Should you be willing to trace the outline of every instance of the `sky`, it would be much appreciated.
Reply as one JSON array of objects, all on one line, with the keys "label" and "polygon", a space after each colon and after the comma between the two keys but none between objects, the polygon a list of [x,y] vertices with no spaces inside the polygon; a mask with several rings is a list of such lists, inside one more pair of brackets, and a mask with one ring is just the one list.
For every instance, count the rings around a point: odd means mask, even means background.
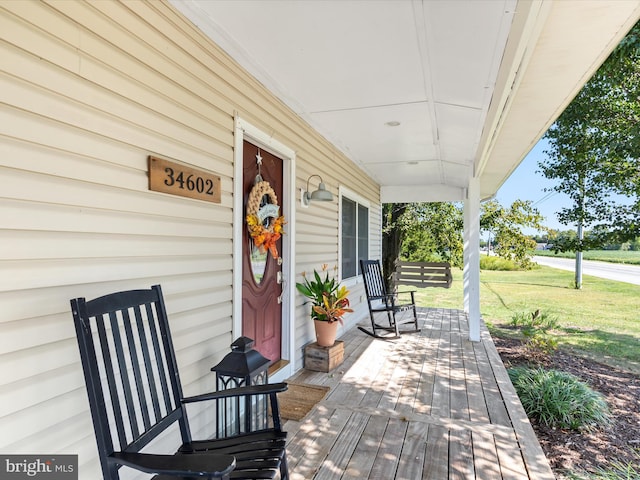
[{"label": "sky", "polygon": [[[506,207],[516,200],[531,200],[533,204],[545,218],[542,224],[550,228],[561,230],[568,230],[572,228],[558,222],[556,214],[563,208],[571,206],[571,200],[564,194],[543,190],[552,188],[557,181],[546,179],[539,171],[538,162],[546,158],[544,150],[548,148],[547,140],[540,140],[498,191],[496,195],[496,200]],[[536,234],[535,229],[525,233]]]}]

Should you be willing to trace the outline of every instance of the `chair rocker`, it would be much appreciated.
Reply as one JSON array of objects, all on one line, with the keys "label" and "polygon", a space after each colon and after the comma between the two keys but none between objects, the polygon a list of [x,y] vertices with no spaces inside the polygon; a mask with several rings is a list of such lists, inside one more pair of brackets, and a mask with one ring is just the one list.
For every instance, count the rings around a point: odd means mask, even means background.
[{"label": "chair rocker", "polygon": [[[157,285],[150,289],[118,292],[89,301],[79,298],[70,300],[104,480],[118,480],[123,466],[154,474],[154,480],[207,478],[238,479],[275,479],[279,472],[281,480],[288,479],[285,444],[287,434],[281,430],[277,393],[287,390],[285,383],[241,387],[185,398],[182,391],[161,288]],[[262,399],[269,398],[271,417],[264,411],[265,425],[227,437],[204,440],[192,440],[185,404],[222,399],[231,399],[239,404],[260,395],[258,404],[267,404]],[[173,441],[180,445],[174,455],[158,455],[141,451],[161,434],[164,448]],[[240,418],[233,419],[241,425]]]},{"label": "chair rocker", "polygon": [[[363,332],[375,338],[387,340],[396,339],[402,334],[419,332],[416,308],[415,304],[414,291],[405,291],[392,294],[387,293],[379,260],[360,260],[361,271],[363,277],[369,310],[372,329],[370,330],[361,326],[357,326]],[[385,312],[389,326],[377,324],[376,315]],[[410,300],[400,304],[397,296],[410,294]],[[413,324],[413,328],[409,330],[401,330],[399,325],[406,325]],[[408,313],[413,317],[409,320],[401,322],[400,318]],[[386,332],[381,336],[378,331]]]}]

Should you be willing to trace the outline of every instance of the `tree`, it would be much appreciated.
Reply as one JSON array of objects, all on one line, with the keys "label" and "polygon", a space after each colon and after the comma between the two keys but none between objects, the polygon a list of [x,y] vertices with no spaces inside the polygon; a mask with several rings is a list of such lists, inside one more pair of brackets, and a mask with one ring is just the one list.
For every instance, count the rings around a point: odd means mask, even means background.
[{"label": "tree", "polygon": [[492,200],[482,204],[480,223],[481,230],[490,232],[494,240],[496,254],[501,257],[512,261],[522,268],[529,268],[531,264],[530,256],[536,248],[536,241],[522,232],[522,228],[529,228],[540,230],[544,228],[541,224],[543,217],[532,205],[532,201],[515,200],[509,208],[502,207],[499,202]]},{"label": "tree", "polygon": [[[382,234],[383,257],[382,264],[388,291],[393,291],[393,273],[400,258],[412,261],[448,261],[454,266],[463,267],[463,205],[452,203],[383,204],[383,219]],[[541,215],[531,206],[531,202],[517,200],[507,209],[495,201],[483,203],[481,218],[481,230],[491,231],[499,245],[496,253],[515,262],[526,269],[530,263],[529,257],[537,245],[535,241],[523,234],[520,228],[527,227],[541,230]]]},{"label": "tree", "polygon": [[[586,84],[544,136],[549,142],[548,158],[538,164],[544,177],[561,181],[552,190],[567,194],[573,201],[572,206],[558,212],[558,220],[565,225],[575,225],[590,229],[591,234],[583,238],[579,235],[567,241],[554,244],[557,250],[578,252],[599,247],[608,242],[620,243],[632,240],[640,234],[640,22],[638,22],[591,79]],[[616,199],[617,194],[626,196],[630,202],[622,203]]]},{"label": "tree", "polygon": [[406,213],[411,204],[403,203],[398,203],[394,204],[388,203],[383,205],[382,216],[382,265],[385,283],[388,292],[393,292],[393,273],[396,268],[396,263],[399,259],[402,246],[407,231],[411,223],[411,217]]},{"label": "tree", "polygon": [[556,252],[561,250],[554,247],[556,246],[557,245],[567,245],[571,242],[575,242],[577,235],[575,230],[564,230],[560,231],[555,229],[550,235],[549,240],[553,245],[552,249],[556,248],[555,249]]},{"label": "tree", "polygon": [[463,224],[463,213],[462,206],[454,203],[438,202],[420,203],[412,205],[411,212],[412,217],[415,221],[407,233],[406,240],[402,246],[401,256],[408,261],[445,261],[454,266],[463,267],[463,240],[462,236]]}]

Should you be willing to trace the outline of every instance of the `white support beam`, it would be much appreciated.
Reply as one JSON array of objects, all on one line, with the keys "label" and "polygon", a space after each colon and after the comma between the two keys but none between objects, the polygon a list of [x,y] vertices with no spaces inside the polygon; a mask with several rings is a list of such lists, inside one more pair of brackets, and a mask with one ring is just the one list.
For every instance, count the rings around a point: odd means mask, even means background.
[{"label": "white support beam", "polygon": [[464,217],[466,221],[464,238],[465,238],[464,248],[466,257],[465,268],[467,272],[464,287],[465,302],[468,302],[469,334],[470,341],[480,341],[480,322],[481,318],[480,305],[480,269],[479,265],[480,215],[480,182],[478,177],[472,177],[469,183],[468,194],[464,205],[465,211]]},{"label": "white support beam", "polygon": [[463,213],[463,308],[465,313],[469,314],[469,250],[468,246],[470,245],[469,238],[470,213],[469,204],[469,200],[465,198]]}]

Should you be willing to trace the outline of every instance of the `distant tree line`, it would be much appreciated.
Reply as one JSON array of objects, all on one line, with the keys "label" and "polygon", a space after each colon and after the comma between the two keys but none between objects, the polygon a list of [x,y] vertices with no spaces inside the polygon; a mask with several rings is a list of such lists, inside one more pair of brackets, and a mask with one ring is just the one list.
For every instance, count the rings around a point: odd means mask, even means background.
[{"label": "distant tree line", "polygon": [[[565,246],[575,244],[577,235],[576,230],[549,230],[547,234],[543,234],[530,237],[538,244],[547,244],[551,246],[550,249],[557,251],[567,251],[570,249]],[[604,250],[627,251],[640,251],[640,236],[621,242],[602,242],[598,244],[598,249]],[[597,243],[589,241],[592,235],[592,231],[586,231],[584,235],[588,243]]]}]

